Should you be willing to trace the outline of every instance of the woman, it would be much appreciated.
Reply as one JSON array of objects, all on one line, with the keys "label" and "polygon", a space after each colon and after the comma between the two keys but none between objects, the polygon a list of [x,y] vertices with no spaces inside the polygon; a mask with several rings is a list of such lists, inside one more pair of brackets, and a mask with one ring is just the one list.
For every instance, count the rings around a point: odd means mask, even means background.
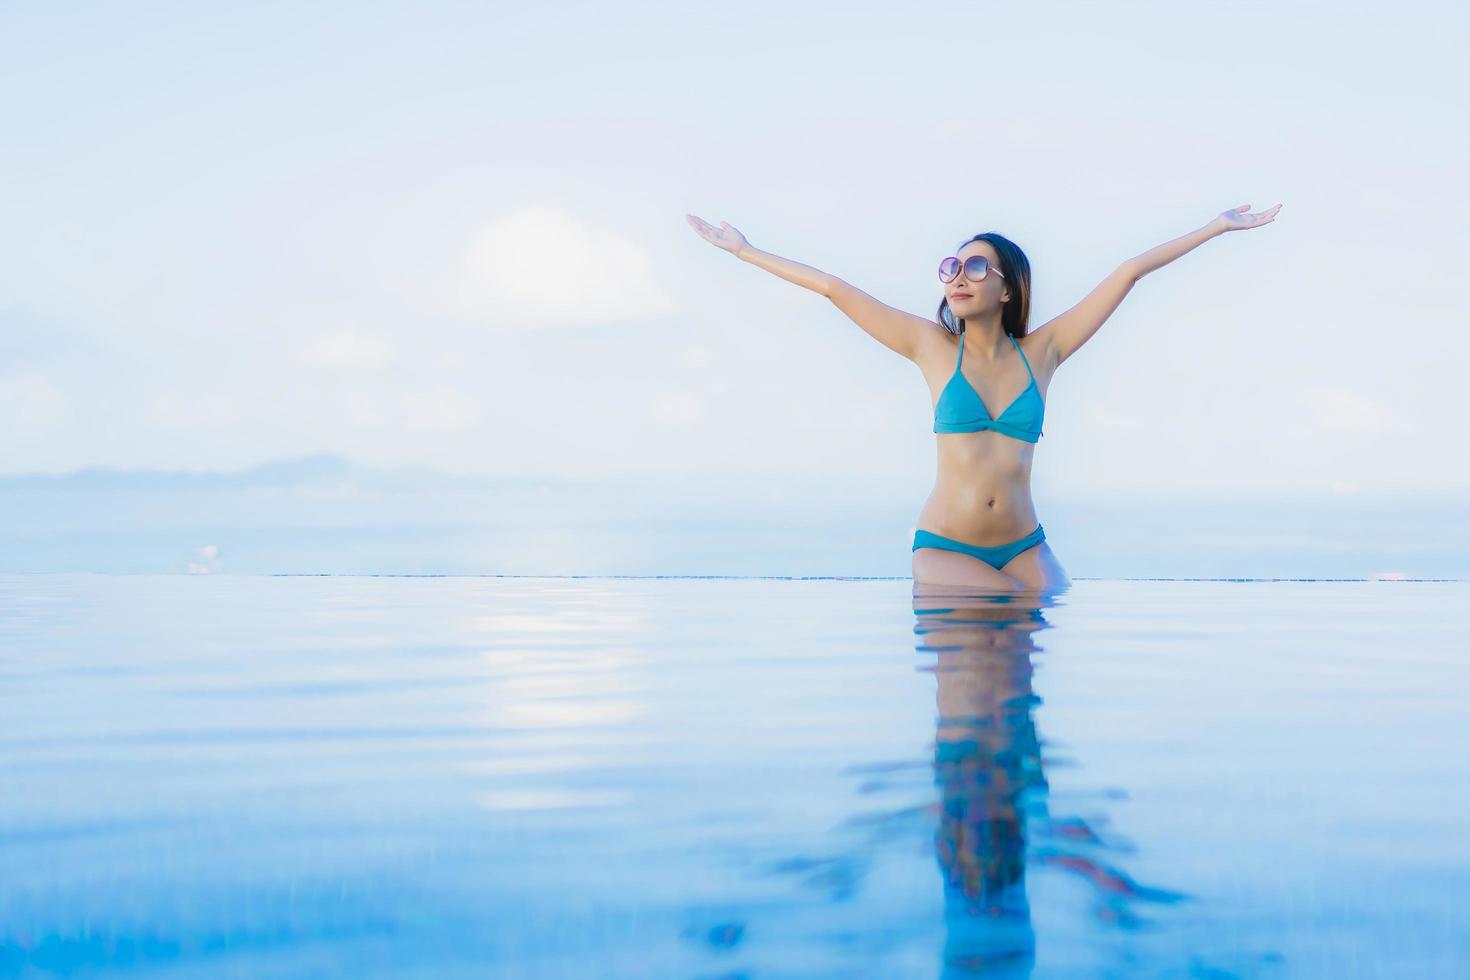
[{"label": "woman", "polygon": [[914,584],[1009,592],[1064,589],[1070,580],[1046,540],[1031,498],[1030,479],[1035,444],[1040,437],[1046,394],[1058,366],[1094,335],[1140,278],[1221,233],[1267,225],[1281,208],[1280,203],[1265,212],[1248,213],[1249,204],[1227,210],[1202,227],[1125,261],[1082,301],[1029,333],[1030,267],[1025,254],[999,233],[978,233],[940,263],[939,277],[945,288],[935,321],[889,307],[836,276],[753,247],[728,221],[717,228],[692,215],[685,216],[695,231],[708,241],[777,276],[820,293],[880,343],[916,363],[929,386],[938,438],[938,473],[935,487],[919,515],[911,554]]}]

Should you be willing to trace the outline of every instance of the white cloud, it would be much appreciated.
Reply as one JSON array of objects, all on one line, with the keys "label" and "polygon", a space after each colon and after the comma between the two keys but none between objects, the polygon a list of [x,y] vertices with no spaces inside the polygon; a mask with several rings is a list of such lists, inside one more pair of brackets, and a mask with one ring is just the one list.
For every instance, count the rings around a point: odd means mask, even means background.
[{"label": "white cloud", "polygon": [[1341,386],[1312,385],[1304,388],[1298,397],[1308,410],[1310,427],[1317,430],[1358,434],[1387,431],[1393,424],[1389,411],[1383,404],[1353,389]]},{"label": "white cloud", "polygon": [[67,413],[67,400],[61,391],[48,379],[38,374],[30,374],[0,379],[0,418],[4,418],[6,427],[24,433],[39,432],[53,428],[63,421]]},{"label": "white cloud", "polygon": [[656,280],[649,256],[640,245],[612,230],[585,223],[555,207],[526,207],[489,224],[476,234],[462,255],[458,296],[460,314],[509,326],[533,327],[622,321],[672,312],[676,307],[673,298]]},{"label": "white cloud", "polygon": [[194,559],[186,563],[186,570],[188,574],[199,575],[216,573],[222,570],[222,563],[220,553],[220,548],[216,545],[204,545],[195,549]]},{"label": "white cloud", "polygon": [[395,351],[393,344],[385,339],[344,330],[321,336],[301,351],[301,359],[308,364],[336,368],[374,367],[383,365],[394,359]]}]

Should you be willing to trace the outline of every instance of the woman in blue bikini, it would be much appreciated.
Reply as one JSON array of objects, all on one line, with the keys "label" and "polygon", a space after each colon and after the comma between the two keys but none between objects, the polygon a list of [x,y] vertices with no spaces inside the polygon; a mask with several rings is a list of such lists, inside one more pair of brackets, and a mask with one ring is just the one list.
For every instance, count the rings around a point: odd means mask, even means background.
[{"label": "woman in blue bikini", "polygon": [[[1064,589],[1070,579],[1046,541],[1031,498],[1030,479],[1035,444],[1041,436],[1046,394],[1058,366],[1095,334],[1139,279],[1220,234],[1269,224],[1282,205],[1251,214],[1247,204],[1222,213],[1202,227],[1123,262],[1079,303],[1028,333],[1031,292],[1029,260],[1015,244],[995,232],[975,235],[938,265],[944,292],[935,321],[888,306],[834,275],[753,247],[729,222],[717,228],[690,214],[685,219],[706,240],[777,276],[822,294],[877,341],[914,362],[924,375],[934,402],[934,432],[939,434],[937,483],[919,515],[911,551],[914,586],[948,586],[1009,592]],[[980,392],[1003,410],[992,414]]]}]

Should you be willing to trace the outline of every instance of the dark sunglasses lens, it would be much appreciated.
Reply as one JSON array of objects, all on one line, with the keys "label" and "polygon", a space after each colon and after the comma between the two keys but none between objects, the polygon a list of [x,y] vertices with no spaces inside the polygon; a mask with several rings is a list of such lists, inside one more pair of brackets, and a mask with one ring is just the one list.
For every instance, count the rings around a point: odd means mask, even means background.
[{"label": "dark sunglasses lens", "polygon": [[972,256],[965,261],[964,267],[966,277],[973,281],[980,281],[984,279],[989,267],[987,258],[980,256]]},{"label": "dark sunglasses lens", "polygon": [[939,266],[939,276],[943,282],[947,282],[952,281],[958,274],[960,268],[960,264],[956,258],[952,257],[943,259]]}]

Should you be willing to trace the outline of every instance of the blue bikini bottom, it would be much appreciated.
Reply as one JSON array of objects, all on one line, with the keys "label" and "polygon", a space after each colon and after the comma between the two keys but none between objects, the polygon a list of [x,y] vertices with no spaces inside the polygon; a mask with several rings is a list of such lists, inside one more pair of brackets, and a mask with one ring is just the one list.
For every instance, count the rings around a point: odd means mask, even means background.
[{"label": "blue bikini bottom", "polygon": [[966,554],[986,562],[998,570],[1017,555],[1045,540],[1044,528],[1039,522],[1035,530],[1011,543],[999,546],[987,547],[969,544],[921,529],[916,530],[911,552],[922,547],[942,549]]}]

